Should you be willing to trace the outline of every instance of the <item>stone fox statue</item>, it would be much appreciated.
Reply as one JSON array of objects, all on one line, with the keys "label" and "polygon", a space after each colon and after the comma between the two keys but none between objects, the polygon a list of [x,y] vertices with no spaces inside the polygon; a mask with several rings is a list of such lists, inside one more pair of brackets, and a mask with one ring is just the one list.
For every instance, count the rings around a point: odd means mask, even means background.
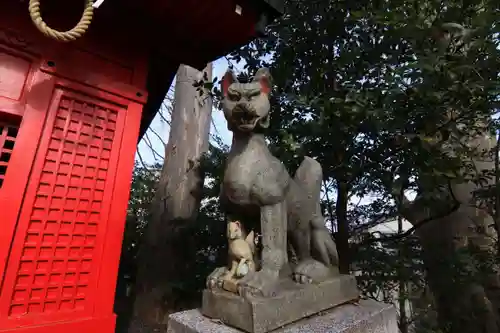
[{"label": "stone fox statue", "polygon": [[[223,109],[229,130],[233,132],[233,140],[227,162],[221,190],[221,205],[228,211],[245,215],[251,212],[260,217],[262,240],[262,248],[260,269],[243,277],[239,283],[240,295],[249,293],[253,294],[268,295],[274,293],[273,288],[282,277],[288,267],[287,248],[288,240],[296,255],[299,262],[292,269],[292,278],[298,283],[319,282],[338,273],[338,258],[336,246],[324,222],[320,207],[320,192],[322,180],[322,169],[320,164],[311,158],[306,157],[296,172],[295,177],[291,178],[282,162],[271,154],[262,133],[270,124],[270,107],[269,96],[271,89],[271,78],[268,69],[259,69],[249,83],[240,83],[230,69],[222,79]],[[218,268],[207,278],[208,288],[220,287],[222,278],[227,272],[227,268]]]}]

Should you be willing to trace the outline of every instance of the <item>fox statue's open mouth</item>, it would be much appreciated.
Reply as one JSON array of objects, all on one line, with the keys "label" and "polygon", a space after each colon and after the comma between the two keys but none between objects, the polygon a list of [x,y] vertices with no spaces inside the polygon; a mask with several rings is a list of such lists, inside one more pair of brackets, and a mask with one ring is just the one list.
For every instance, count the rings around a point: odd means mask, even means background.
[{"label": "fox statue's open mouth", "polygon": [[236,127],[241,131],[252,131],[257,125],[257,124],[262,117],[258,116],[255,111],[248,108],[242,107],[234,107],[232,114],[232,119]]}]

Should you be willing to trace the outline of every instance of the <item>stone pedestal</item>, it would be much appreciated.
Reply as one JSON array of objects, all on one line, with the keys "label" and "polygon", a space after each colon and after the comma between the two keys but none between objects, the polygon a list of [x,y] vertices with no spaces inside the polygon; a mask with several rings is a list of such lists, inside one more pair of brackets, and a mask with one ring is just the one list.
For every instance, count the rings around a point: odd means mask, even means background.
[{"label": "stone pedestal", "polygon": [[342,304],[359,298],[359,293],[356,282],[355,277],[350,275],[340,275],[318,284],[310,284],[304,285],[298,284],[289,279],[285,279],[280,282],[275,295],[268,297],[241,297],[236,294],[221,290],[205,290],[203,295],[202,314],[210,318],[220,320],[229,326],[237,328],[250,333],[265,333]]},{"label": "stone pedestal", "polygon": [[[330,310],[285,326],[277,329],[272,333],[381,333],[398,333],[397,320],[397,314],[395,308],[391,305],[386,304],[373,301],[360,301],[359,305],[349,304],[342,305]],[[200,311],[197,309],[177,313],[170,315],[167,333],[242,333],[243,331],[224,325],[220,321],[208,318],[202,315]]]}]

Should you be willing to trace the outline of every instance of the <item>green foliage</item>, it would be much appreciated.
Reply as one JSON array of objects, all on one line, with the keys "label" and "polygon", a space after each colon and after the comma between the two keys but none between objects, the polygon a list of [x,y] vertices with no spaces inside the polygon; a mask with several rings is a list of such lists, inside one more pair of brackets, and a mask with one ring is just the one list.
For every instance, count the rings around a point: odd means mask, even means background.
[{"label": "green foliage", "polygon": [[[381,243],[373,233],[365,233],[358,236],[359,242],[356,246],[356,254],[353,259],[353,265],[356,271],[359,271],[358,284],[362,292],[366,297],[389,303],[395,302],[400,295],[391,291],[398,290],[399,286],[402,281],[407,285],[420,290],[425,286],[424,269],[419,245],[416,237],[408,237],[396,242],[387,242]],[[409,298],[409,295],[404,295],[405,298]]]},{"label": "green foliage", "polygon": [[117,332],[126,332],[128,325],[128,321],[132,312],[133,300],[129,291],[131,286],[135,283],[137,270],[137,256],[140,243],[142,239],[143,231],[149,221],[151,204],[155,194],[156,189],[156,185],[159,179],[161,169],[161,165],[154,165],[147,168],[136,163],[133,171],[131,189],[128,208],[118,275],[115,302],[115,312],[118,316],[117,323]]},{"label": "green foliage", "polygon": [[[289,0],[287,4],[288,13],[268,31],[269,37],[246,46],[230,55],[234,61],[245,60],[247,70],[251,73],[261,66],[268,66],[273,74],[275,89],[272,101],[272,125],[268,135],[274,150],[292,170],[306,153],[322,162],[326,182],[347,181],[350,187],[350,195],[392,195],[397,177],[403,181],[406,189],[447,187],[449,179],[477,177],[473,172],[463,174],[462,166],[472,152],[457,141],[482,129],[475,122],[491,116],[498,105],[498,78],[500,59],[497,18],[499,5],[497,1],[384,1],[370,1],[342,2]],[[445,144],[453,147],[452,153],[442,154]]]},{"label": "green foliage", "polygon": [[137,162],[133,171],[130,198],[127,213],[127,221],[124,235],[121,266],[126,262],[130,262],[133,268],[123,268],[130,274],[135,274],[135,265],[133,265],[144,229],[147,224],[150,217],[151,205],[156,189],[156,185],[160,177],[161,165],[157,164],[149,167],[140,166]]}]

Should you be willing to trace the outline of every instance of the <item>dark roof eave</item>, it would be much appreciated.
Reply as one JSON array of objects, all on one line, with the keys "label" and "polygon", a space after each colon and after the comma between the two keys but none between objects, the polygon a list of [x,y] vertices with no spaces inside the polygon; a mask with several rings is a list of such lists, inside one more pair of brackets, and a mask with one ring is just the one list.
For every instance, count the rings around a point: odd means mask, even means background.
[{"label": "dark roof eave", "polygon": [[266,3],[267,3],[270,8],[275,12],[275,16],[272,18],[274,19],[284,14],[284,10],[285,8],[284,4],[284,0],[262,0]]},{"label": "dark roof eave", "polygon": [[[207,52],[205,59],[198,59],[190,61],[186,59],[177,60],[169,59],[159,50],[156,52],[152,52],[152,56],[149,60],[149,66],[147,83],[148,97],[147,103],[144,107],[140,127],[139,142],[146,132],[161,106],[179,66],[181,62],[201,70],[210,62],[224,55],[241,46],[242,45],[232,45],[231,49],[221,49],[217,50],[217,55],[213,52]],[[284,13],[284,0],[250,0],[256,4],[256,7],[260,13],[260,20],[256,23],[256,32],[259,36],[263,36],[265,26]]]}]

